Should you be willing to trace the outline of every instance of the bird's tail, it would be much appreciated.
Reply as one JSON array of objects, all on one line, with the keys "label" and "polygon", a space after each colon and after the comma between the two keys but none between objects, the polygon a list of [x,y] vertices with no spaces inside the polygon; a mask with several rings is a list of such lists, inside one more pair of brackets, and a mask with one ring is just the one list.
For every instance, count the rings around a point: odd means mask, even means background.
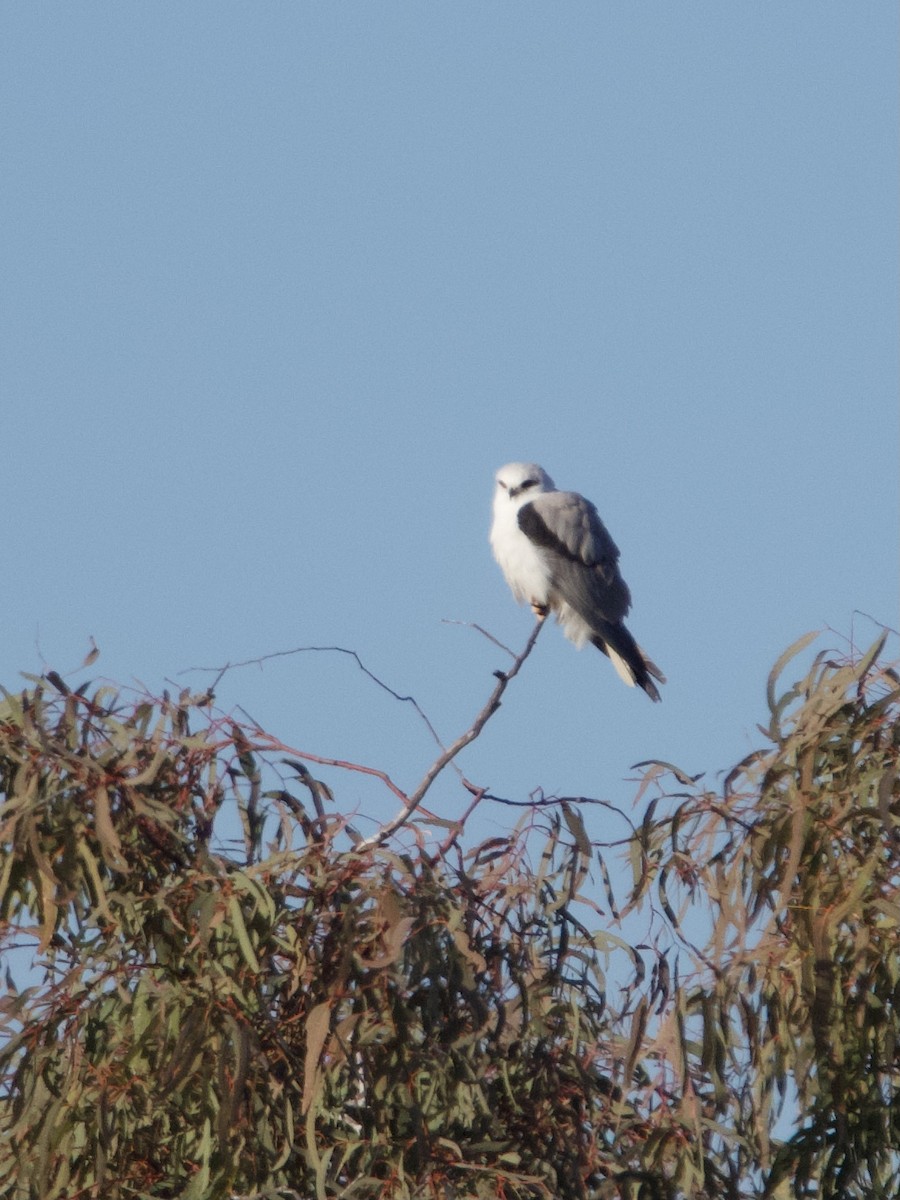
[{"label": "bird's tail", "polygon": [[640,686],[653,701],[659,702],[661,698],[654,679],[662,683],[666,683],[666,677],[636,642],[624,624],[620,623],[616,625],[605,623],[602,631],[598,631],[591,639],[592,644],[608,656],[620,677],[629,686]]}]

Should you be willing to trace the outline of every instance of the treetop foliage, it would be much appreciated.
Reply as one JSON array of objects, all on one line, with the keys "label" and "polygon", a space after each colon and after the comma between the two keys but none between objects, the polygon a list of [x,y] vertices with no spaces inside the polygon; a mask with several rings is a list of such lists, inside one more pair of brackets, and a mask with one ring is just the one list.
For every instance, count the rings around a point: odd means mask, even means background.
[{"label": "treetop foliage", "polygon": [[852,660],[821,652],[799,682],[781,682],[806,640],[781,658],[770,678],[764,743],[713,786],[665,763],[644,763],[637,822],[622,813],[622,838],[593,837],[590,801],[536,800],[508,835],[468,846],[464,822],[435,824],[413,806],[385,838],[359,840],[308,756],[249,725],[215,715],[211,695],[132,699],[108,687],[71,689],[53,673],[0,700],[0,936],[6,975],[0,1010],[0,1194],[21,1200],[393,1197],[619,1198],[896,1197],[900,1192],[900,832],[898,675],[881,661],[882,642]]}]

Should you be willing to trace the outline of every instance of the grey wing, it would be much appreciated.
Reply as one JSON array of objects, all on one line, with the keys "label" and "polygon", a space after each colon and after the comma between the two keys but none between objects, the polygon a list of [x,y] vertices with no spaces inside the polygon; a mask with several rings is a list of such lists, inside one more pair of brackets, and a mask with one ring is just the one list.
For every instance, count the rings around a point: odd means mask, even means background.
[{"label": "grey wing", "polygon": [[618,569],[619,551],[593,505],[578,493],[554,491],[540,494],[519,510],[518,523],[523,533],[550,556],[552,583],[563,599],[590,624],[599,619],[615,623],[626,615],[630,606],[630,593]]}]

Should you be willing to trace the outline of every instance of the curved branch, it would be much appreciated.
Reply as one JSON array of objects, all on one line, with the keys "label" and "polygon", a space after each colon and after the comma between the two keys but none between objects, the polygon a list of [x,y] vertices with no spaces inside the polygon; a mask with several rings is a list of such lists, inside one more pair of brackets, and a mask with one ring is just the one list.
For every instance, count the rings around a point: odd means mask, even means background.
[{"label": "curved branch", "polygon": [[348,761],[313,754],[288,745],[271,735],[259,730],[254,733],[254,747],[262,751],[274,751],[287,754],[305,761],[370,775],[382,781],[386,787],[405,803],[409,800],[401,788],[393,781],[387,773],[379,769]]},{"label": "curved branch", "polygon": [[224,675],[230,670],[254,665],[260,666],[271,659],[293,656],[304,653],[338,653],[353,658],[361,672],[396,700],[412,706],[437,744],[444,750],[443,742],[426,714],[412,695],[404,695],[392,688],[367,667],[355,650],[340,646],[318,646],[308,645],[287,650],[271,652],[262,656],[233,663],[228,663],[221,667],[205,667],[197,666],[188,668],[178,673],[181,675],[192,672],[215,673],[215,678],[206,692],[213,693]]},{"label": "curved branch", "polygon": [[498,681],[490,697],[469,728],[438,757],[425,774],[415,791],[405,800],[403,808],[374,834],[358,843],[356,849],[361,852],[381,846],[389,837],[406,823],[421,803],[435,779],[459,753],[463,749],[478,737],[487,722],[501,706],[501,699],[508,685],[517,674],[533,649],[545,619],[542,615],[536,623],[523,650],[508,671],[496,671],[495,675]]}]

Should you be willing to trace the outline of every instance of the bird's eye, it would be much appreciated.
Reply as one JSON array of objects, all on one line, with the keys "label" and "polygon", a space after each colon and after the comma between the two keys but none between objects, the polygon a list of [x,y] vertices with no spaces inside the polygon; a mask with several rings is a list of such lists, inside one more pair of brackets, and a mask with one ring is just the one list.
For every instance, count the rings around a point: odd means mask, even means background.
[{"label": "bird's eye", "polygon": [[530,487],[537,486],[538,480],[534,478],[530,478],[525,480],[521,486],[523,490]]},{"label": "bird's eye", "polygon": [[505,490],[508,490],[508,487],[506,483],[502,480],[498,480],[498,485]]}]

